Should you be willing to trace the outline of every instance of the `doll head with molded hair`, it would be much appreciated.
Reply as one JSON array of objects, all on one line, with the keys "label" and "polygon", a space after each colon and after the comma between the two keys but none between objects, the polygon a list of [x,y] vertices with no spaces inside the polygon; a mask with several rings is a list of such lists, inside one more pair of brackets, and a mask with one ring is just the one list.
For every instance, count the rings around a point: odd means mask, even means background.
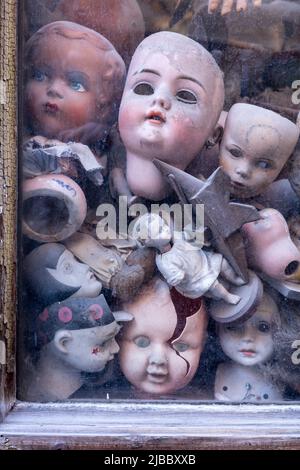
[{"label": "doll head with molded hair", "polygon": [[34,135],[40,134],[49,138],[62,138],[60,134],[67,131],[73,131],[87,125],[99,125],[99,140],[103,137],[115,119],[120,100],[125,74],[125,66],[123,60],[109,41],[97,32],[78,24],[66,21],[57,21],[44,26],[29,39],[25,48],[26,79],[25,88],[25,107],[27,114],[26,124]]}]

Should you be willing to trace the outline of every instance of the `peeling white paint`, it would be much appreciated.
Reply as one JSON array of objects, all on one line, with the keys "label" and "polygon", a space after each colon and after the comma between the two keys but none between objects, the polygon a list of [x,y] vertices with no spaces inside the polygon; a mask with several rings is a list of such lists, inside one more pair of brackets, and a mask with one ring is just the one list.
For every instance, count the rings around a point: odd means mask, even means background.
[{"label": "peeling white paint", "polygon": [[0,363],[1,365],[5,365],[6,363],[6,347],[4,341],[0,340]]}]

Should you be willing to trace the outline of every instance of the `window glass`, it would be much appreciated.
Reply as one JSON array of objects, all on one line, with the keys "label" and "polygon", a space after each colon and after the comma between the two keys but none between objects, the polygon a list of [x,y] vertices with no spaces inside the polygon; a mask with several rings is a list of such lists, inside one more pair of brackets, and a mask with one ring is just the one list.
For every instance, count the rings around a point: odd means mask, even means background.
[{"label": "window glass", "polygon": [[27,0],[21,15],[23,27],[21,104],[22,176],[22,280],[20,288],[19,341],[19,398],[31,401],[57,401],[70,399],[105,400],[126,398],[266,403],[300,399],[300,150],[299,143],[300,121],[300,0],[191,1],[148,0]]}]

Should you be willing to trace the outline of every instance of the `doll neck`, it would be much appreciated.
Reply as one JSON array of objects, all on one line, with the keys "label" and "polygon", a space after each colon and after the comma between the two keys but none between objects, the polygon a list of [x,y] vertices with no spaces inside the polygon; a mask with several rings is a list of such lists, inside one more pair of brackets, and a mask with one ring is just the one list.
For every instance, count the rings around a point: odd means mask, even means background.
[{"label": "doll neck", "polygon": [[78,370],[66,363],[52,351],[51,347],[48,345],[43,348],[41,352],[41,356],[38,362],[36,373],[38,382],[38,388],[46,394],[53,398],[61,400],[70,397],[74,392],[80,388],[83,382],[80,370]]},{"label": "doll neck", "polygon": [[129,187],[134,194],[141,197],[155,201],[159,201],[165,198],[171,193],[171,189],[160,172],[151,161],[136,154],[127,152],[127,159],[126,176]]}]

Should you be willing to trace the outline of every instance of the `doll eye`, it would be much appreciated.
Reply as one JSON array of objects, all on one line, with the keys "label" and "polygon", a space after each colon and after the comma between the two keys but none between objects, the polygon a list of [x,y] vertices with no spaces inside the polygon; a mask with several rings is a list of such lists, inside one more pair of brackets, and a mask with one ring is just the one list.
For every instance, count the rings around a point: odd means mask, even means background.
[{"label": "doll eye", "polygon": [[259,322],[258,327],[258,331],[262,332],[263,333],[268,333],[270,330],[270,324],[266,322]]},{"label": "doll eye", "polygon": [[136,338],[135,338],[134,342],[137,346],[141,348],[145,348],[149,346],[150,344],[150,339],[146,336],[140,336]]},{"label": "doll eye", "polygon": [[47,76],[46,75],[45,73],[40,70],[36,69],[35,69],[32,74],[32,78],[37,81],[41,81],[40,82],[45,80]]},{"label": "doll eye", "polygon": [[173,348],[178,352],[184,352],[189,349],[189,345],[183,342],[178,342],[174,344],[173,343]]},{"label": "doll eye", "polygon": [[193,92],[186,90],[179,90],[176,95],[177,100],[188,104],[196,104],[197,102],[197,98]]},{"label": "doll eye", "polygon": [[236,158],[240,158],[244,156],[243,155],[241,151],[242,150],[240,150],[236,148],[231,148],[229,149],[228,149],[231,155]]},{"label": "doll eye", "polygon": [[257,161],[255,166],[258,168],[263,169],[268,169],[272,168],[272,166],[271,162],[264,160],[259,160]]},{"label": "doll eye", "polygon": [[133,90],[135,94],[142,95],[152,95],[154,92],[154,88],[149,83],[143,82],[136,85]]},{"label": "doll eye", "polygon": [[76,80],[70,80],[69,82],[69,86],[75,91],[81,92],[85,92],[86,90],[85,88],[81,82]]}]

